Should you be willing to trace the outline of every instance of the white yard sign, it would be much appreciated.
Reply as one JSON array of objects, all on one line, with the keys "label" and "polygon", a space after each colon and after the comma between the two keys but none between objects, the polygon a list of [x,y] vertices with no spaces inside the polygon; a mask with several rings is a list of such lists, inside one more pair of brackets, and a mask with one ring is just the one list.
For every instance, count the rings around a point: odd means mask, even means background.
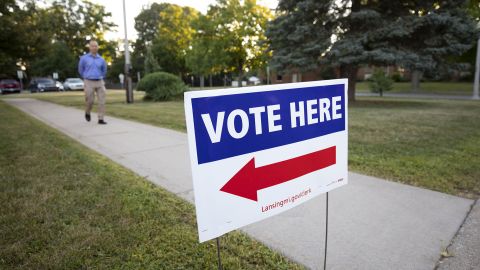
[{"label": "white yard sign", "polygon": [[348,175],[348,122],[347,79],[334,80],[202,91],[193,91],[185,93],[185,109],[200,243],[241,227],[280,213],[299,205],[321,194],[346,184]]}]

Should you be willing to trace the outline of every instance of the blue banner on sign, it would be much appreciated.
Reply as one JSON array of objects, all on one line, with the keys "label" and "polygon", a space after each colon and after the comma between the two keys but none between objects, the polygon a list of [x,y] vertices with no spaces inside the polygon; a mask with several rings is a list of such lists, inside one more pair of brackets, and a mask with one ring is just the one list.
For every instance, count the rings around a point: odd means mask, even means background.
[{"label": "blue banner on sign", "polygon": [[282,90],[267,91],[197,98],[192,98],[192,106],[196,143],[198,164],[202,164],[244,154],[298,142],[345,130],[345,89],[343,83],[338,85],[320,86]]}]

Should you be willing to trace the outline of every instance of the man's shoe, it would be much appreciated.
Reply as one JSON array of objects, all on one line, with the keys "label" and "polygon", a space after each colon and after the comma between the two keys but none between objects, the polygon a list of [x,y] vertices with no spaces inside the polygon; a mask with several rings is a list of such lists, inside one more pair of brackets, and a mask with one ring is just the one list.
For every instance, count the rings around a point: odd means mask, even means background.
[{"label": "man's shoe", "polygon": [[85,116],[86,121],[90,122],[91,118],[90,114],[86,113]]},{"label": "man's shoe", "polygon": [[98,120],[98,124],[105,125],[108,123],[103,120]]}]

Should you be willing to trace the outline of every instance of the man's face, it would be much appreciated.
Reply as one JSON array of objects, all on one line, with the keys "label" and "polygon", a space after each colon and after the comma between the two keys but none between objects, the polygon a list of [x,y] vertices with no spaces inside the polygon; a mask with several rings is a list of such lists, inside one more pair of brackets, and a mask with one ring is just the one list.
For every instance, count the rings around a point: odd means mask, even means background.
[{"label": "man's face", "polygon": [[98,43],[96,41],[92,41],[89,43],[89,47],[90,53],[95,54],[97,54],[98,50]]}]

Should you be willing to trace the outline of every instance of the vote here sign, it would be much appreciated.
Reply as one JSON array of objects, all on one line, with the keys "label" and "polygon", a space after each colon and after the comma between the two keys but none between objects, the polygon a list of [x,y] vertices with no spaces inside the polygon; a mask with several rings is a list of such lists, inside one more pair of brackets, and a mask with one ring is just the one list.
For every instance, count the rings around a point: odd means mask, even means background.
[{"label": "vote here sign", "polygon": [[235,229],[280,213],[299,205],[323,193],[346,184],[347,180],[348,136],[347,79],[217,90],[185,92],[185,109],[199,236],[200,242],[212,239]]}]

